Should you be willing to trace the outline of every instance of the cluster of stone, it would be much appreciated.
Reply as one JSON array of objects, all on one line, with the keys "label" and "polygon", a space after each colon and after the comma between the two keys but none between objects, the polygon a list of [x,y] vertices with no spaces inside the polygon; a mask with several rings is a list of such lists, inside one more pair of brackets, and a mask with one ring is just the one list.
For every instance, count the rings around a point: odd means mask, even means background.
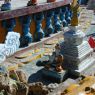
[{"label": "cluster of stone", "polygon": [[27,83],[26,73],[24,71],[20,70],[13,70],[9,72],[9,74],[10,78],[11,78],[18,81],[25,83]]},{"label": "cluster of stone", "polygon": [[29,95],[47,95],[49,92],[48,87],[47,89],[47,85],[46,87],[43,83],[39,82],[35,82],[37,83],[33,83],[29,84]]},{"label": "cluster of stone", "polygon": [[[17,74],[19,79],[24,79],[23,80],[18,80],[20,81],[13,79],[13,77],[10,77],[10,73],[8,71],[5,67],[6,66],[2,66],[1,64],[0,69],[0,95],[27,95],[28,93],[28,87],[25,83],[25,81],[22,81],[27,79],[24,78],[26,77],[22,77],[26,75],[21,71],[20,72],[19,70],[20,74]],[[14,72],[13,74],[15,75]]]},{"label": "cluster of stone", "polygon": [[56,89],[59,85],[56,83],[52,83],[47,86],[50,92],[54,91],[54,89]]},{"label": "cluster of stone", "polygon": [[23,71],[22,70],[8,71],[7,68],[4,68],[6,67],[1,65],[0,68],[0,95],[47,95],[59,86],[57,83],[46,85],[45,86],[42,82],[38,82],[28,83],[27,80],[26,73]]},{"label": "cluster of stone", "polygon": [[29,86],[29,95],[32,95],[30,94],[35,95],[49,95],[49,93],[50,93],[56,89],[59,85],[56,83],[52,83],[48,85],[47,86],[40,82],[35,82],[37,83],[30,83]]}]

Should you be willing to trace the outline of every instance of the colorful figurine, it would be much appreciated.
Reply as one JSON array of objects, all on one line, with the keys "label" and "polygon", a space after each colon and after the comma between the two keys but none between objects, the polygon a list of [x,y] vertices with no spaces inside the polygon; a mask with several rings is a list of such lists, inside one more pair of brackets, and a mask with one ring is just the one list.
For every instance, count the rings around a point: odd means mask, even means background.
[{"label": "colorful figurine", "polygon": [[[9,32],[13,31],[13,30],[16,25],[16,20],[14,18],[10,18],[12,19],[4,20],[2,21],[2,25],[5,29],[6,27],[7,32]],[[11,5],[10,1],[12,0],[5,0],[4,4],[2,4],[1,9],[1,11],[4,11],[11,10]]]},{"label": "colorful figurine", "polygon": [[10,1],[12,0],[4,0],[4,4],[2,4],[1,9],[1,11],[4,11],[11,10],[11,5]]},{"label": "colorful figurine", "polygon": [[37,4],[37,0],[31,0],[32,4]]},{"label": "colorful figurine", "polygon": [[30,0],[27,5],[29,6],[33,5],[37,5],[37,0]]}]

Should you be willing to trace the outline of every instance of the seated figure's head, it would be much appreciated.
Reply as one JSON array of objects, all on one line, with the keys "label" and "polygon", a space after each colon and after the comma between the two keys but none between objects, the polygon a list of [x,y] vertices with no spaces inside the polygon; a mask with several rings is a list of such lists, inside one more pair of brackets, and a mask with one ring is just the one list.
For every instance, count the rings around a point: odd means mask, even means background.
[{"label": "seated figure's head", "polygon": [[56,59],[57,63],[62,63],[64,59],[63,55],[61,54],[57,56],[57,61]]},{"label": "seated figure's head", "polygon": [[60,44],[56,44],[55,48],[59,48],[60,46]]}]

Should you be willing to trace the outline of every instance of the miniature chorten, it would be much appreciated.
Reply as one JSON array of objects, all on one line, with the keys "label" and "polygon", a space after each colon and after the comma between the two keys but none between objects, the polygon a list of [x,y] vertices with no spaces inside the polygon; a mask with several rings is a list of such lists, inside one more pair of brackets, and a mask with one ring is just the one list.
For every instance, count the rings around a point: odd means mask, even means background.
[{"label": "miniature chorten", "polygon": [[72,13],[73,11],[72,15],[71,26],[69,27],[69,31],[65,32],[64,35],[64,43],[60,44],[62,45],[61,53],[62,52],[64,56],[64,60],[63,67],[67,69],[74,70],[79,71],[77,72],[82,72],[88,67],[93,64],[95,60],[92,56],[93,51],[88,42],[82,38],[86,37],[85,36],[85,34],[79,29],[78,22],[78,17],[77,13],[79,6],[77,3],[76,5],[76,1],[78,0],[73,0]]}]

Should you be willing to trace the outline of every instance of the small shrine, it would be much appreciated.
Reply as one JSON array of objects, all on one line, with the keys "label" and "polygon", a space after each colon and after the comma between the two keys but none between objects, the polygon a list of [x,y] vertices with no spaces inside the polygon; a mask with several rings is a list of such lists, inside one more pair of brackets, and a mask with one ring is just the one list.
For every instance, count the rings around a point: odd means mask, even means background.
[{"label": "small shrine", "polygon": [[92,56],[93,52],[93,51],[88,42],[89,41],[84,40],[85,35],[81,30],[78,24],[78,17],[77,13],[79,6],[78,4],[74,4],[75,2],[71,5],[73,5],[72,8],[72,14],[71,25],[69,27],[69,31],[65,33],[64,34],[64,43],[62,44],[62,48],[63,47],[61,51],[63,52],[64,57],[64,61],[63,66],[67,69],[71,70],[75,71],[73,70],[80,72],[84,72],[87,68],[93,64],[94,64],[95,60]]}]

